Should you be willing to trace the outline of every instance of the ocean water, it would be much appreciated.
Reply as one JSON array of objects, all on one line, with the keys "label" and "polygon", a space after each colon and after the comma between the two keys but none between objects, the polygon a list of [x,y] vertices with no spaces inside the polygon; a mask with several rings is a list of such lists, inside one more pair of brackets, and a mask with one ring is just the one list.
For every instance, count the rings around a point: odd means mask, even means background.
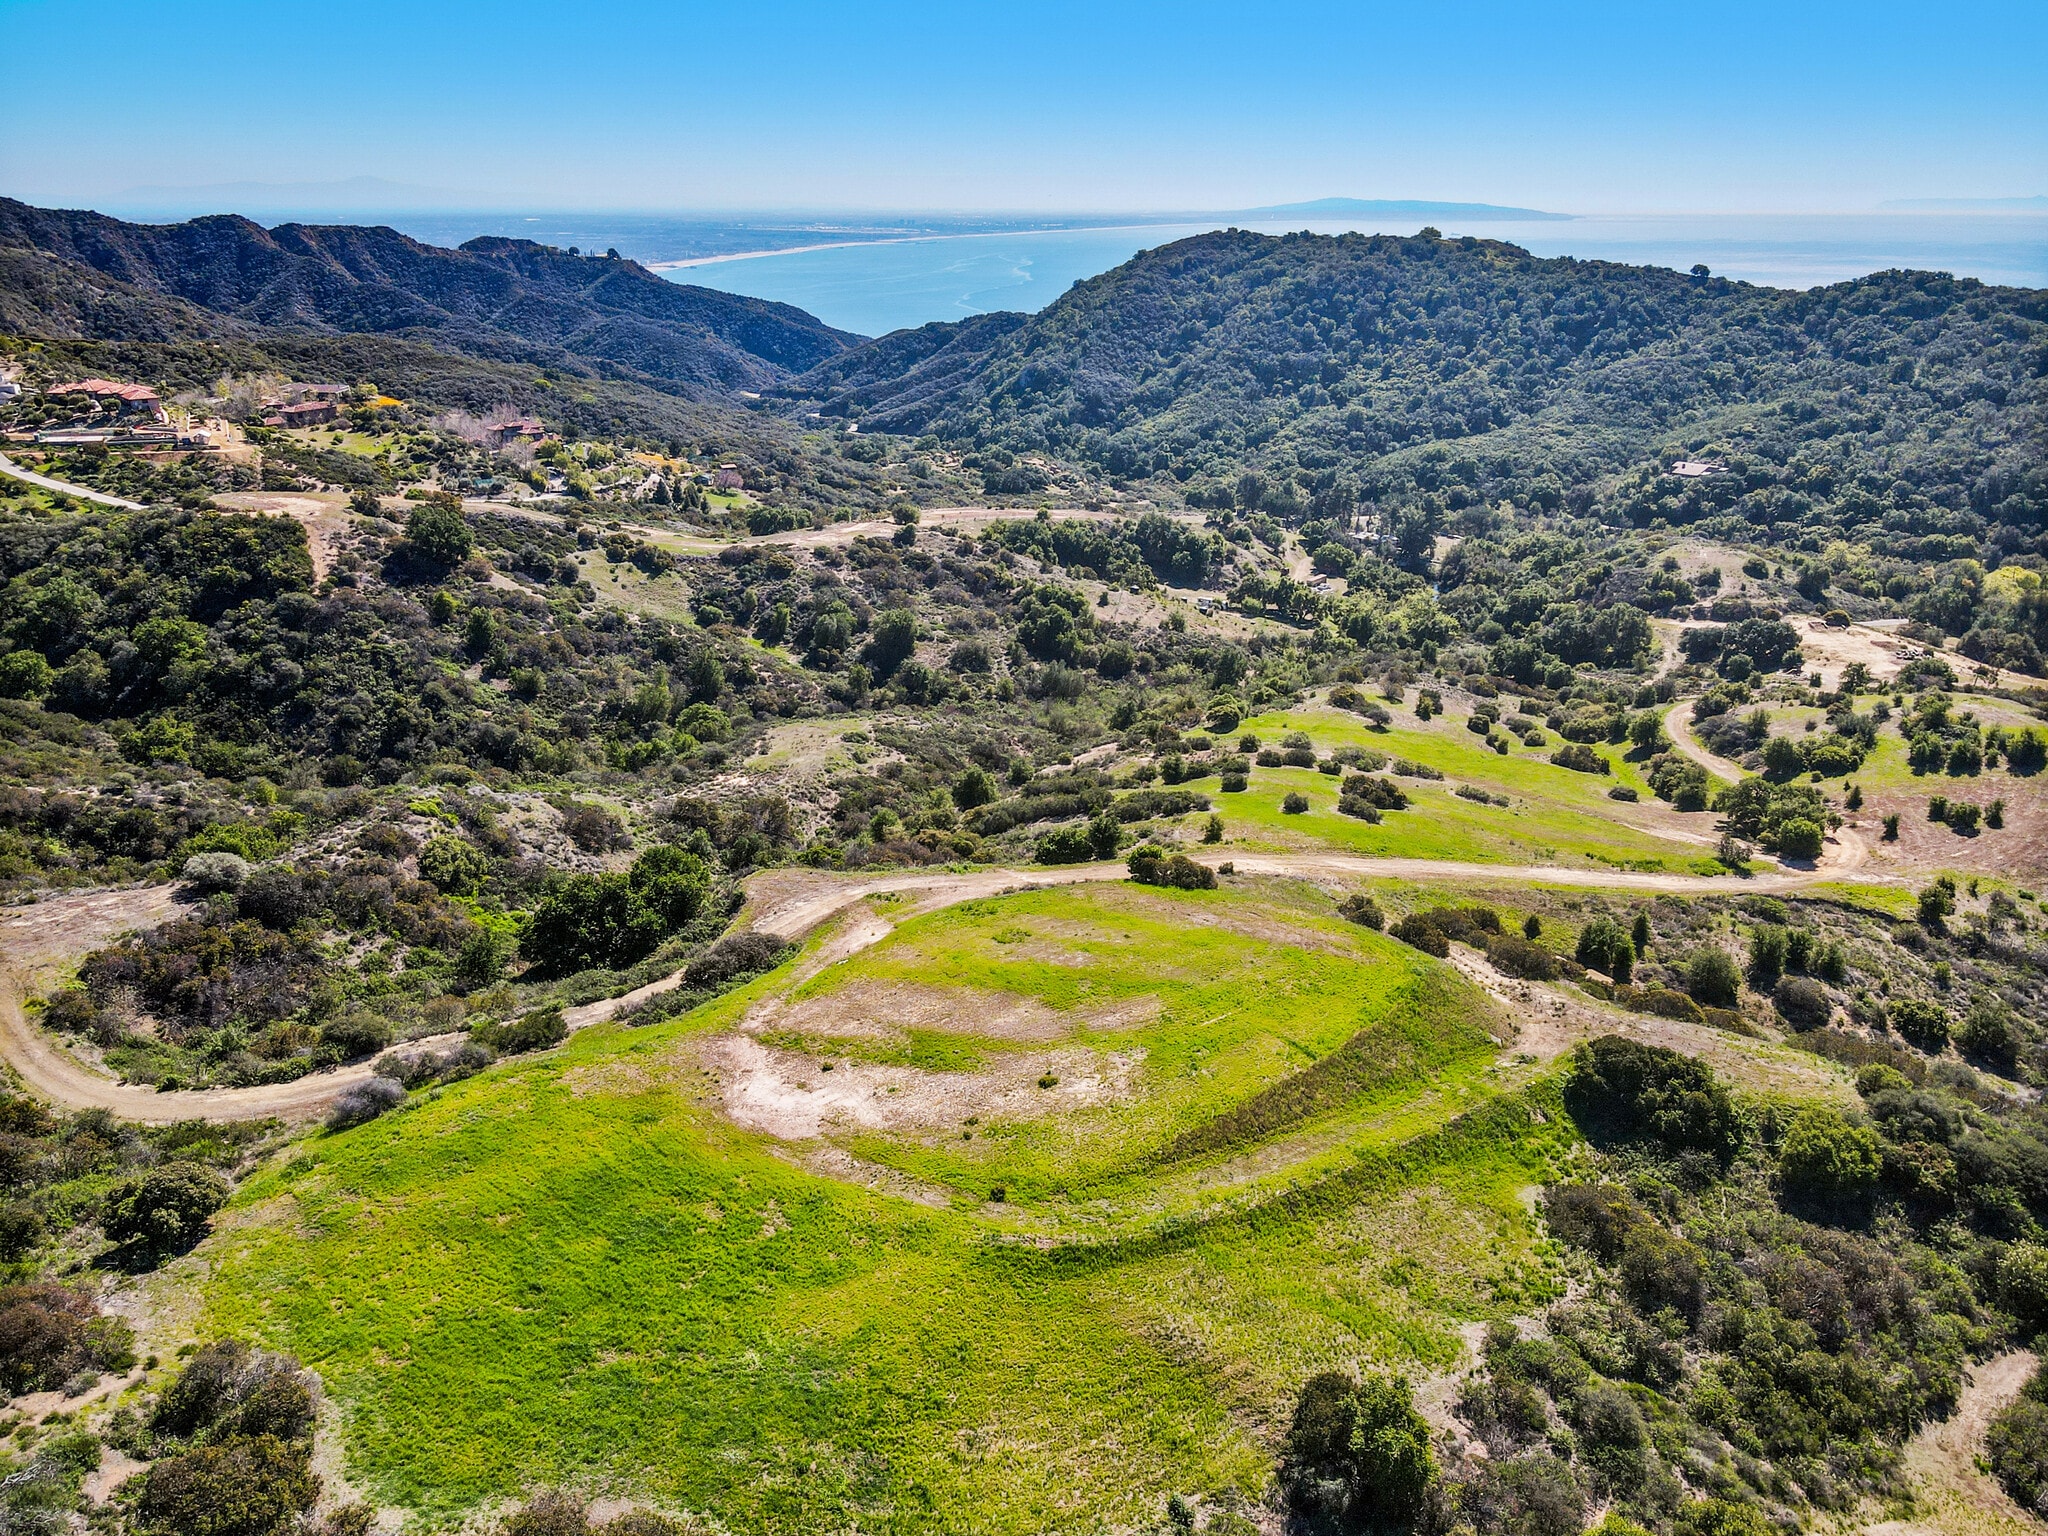
[{"label": "ocean water", "polygon": [[[2033,214],[1867,214],[1594,216],[1532,223],[1438,221],[1447,235],[1470,234],[1513,242],[1542,257],[1564,256],[1686,269],[1704,262],[1716,275],[1774,287],[1806,289],[1894,268],[1937,270],[2001,285],[2048,288],[2048,216]],[[834,245],[662,267],[672,280],[793,304],[842,329],[865,335],[995,310],[1037,311],[1079,281],[1115,267],[1139,252],[1220,226],[1213,222],[962,234]],[[1413,220],[1389,230],[1368,223],[1297,221],[1243,226],[1274,234],[1305,228],[1319,232],[1415,233]]]}]

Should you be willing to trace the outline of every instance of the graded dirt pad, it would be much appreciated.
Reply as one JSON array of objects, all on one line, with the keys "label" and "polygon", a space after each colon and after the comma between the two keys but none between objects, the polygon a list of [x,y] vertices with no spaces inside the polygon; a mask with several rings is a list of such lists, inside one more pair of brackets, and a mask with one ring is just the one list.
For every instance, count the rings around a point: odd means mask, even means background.
[{"label": "graded dirt pad", "polygon": [[1064,1038],[1079,1023],[1096,1030],[1130,1028],[1157,1016],[1158,999],[1128,1000],[1121,1006],[1062,1013],[1036,999],[997,992],[904,983],[858,981],[827,993],[790,1002],[780,998],[765,999],[749,1011],[740,1028],[757,1036],[771,1031],[824,1039],[901,1040],[912,1030],[930,1030],[1014,1043],[1046,1043]]},{"label": "graded dirt pad", "polygon": [[[1092,1105],[1125,1095],[1141,1053],[1099,1053],[1068,1047],[1010,1055],[979,1071],[937,1072],[911,1067],[836,1060],[829,1071],[814,1058],[771,1049],[750,1035],[736,1032],[701,1043],[698,1054],[718,1085],[724,1112],[735,1124],[787,1141],[820,1137],[829,1129],[896,1131],[954,1129],[971,1115],[1012,1122]],[[1049,1073],[1059,1080],[1041,1089],[1040,1078]]]},{"label": "graded dirt pad", "polygon": [[298,494],[238,492],[219,495],[215,499],[220,506],[237,511],[290,517],[304,526],[316,581],[324,580],[333,567],[337,542],[349,526],[344,500],[337,494]]}]

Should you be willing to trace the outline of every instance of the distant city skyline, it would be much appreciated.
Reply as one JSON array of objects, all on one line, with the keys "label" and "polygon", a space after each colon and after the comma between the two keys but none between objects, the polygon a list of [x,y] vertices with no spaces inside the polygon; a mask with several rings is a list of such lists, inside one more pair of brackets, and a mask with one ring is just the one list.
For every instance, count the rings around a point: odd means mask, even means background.
[{"label": "distant city skyline", "polygon": [[201,13],[137,7],[81,15],[58,0],[0,0],[0,48],[11,61],[8,118],[0,138],[0,192],[40,203],[115,207],[306,188],[337,211],[377,207],[376,183],[391,183],[404,206],[690,212],[979,211],[1021,214],[1238,209],[1332,197],[1498,203],[1563,212],[1864,211],[1897,204],[2032,199],[2048,194],[2048,8],[2037,4],[1734,4],[1706,11],[1634,4],[1520,5],[1078,5],[1056,0],[1025,10],[883,1],[859,7],[771,0],[745,7],[607,0],[580,5],[363,1],[337,13],[223,1]]}]

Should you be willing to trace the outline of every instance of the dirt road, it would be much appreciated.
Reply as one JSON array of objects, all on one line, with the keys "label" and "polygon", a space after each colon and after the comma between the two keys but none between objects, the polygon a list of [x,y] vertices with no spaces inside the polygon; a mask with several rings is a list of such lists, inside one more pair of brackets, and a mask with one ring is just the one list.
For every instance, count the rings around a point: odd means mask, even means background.
[{"label": "dirt road", "polygon": [[1955,1412],[1946,1420],[1926,1426],[1905,1449],[1904,1463],[1919,1497],[1915,1518],[1867,1526],[1862,1536],[2039,1536],[2043,1526],[2015,1504],[1978,1464],[1990,1420],[2016,1398],[2039,1363],[2035,1355],[2025,1350],[2002,1354],[1970,1368]]},{"label": "dirt road", "polygon": [[[321,1113],[341,1091],[371,1076],[368,1063],[319,1073],[286,1084],[164,1093],[114,1082],[78,1058],[28,1019],[22,1005],[37,979],[123,931],[162,921],[178,907],[171,887],[77,893],[0,913],[0,1055],[33,1092],[67,1108],[101,1107],[146,1124],[188,1119],[309,1118]],[[794,868],[768,871],[751,879],[743,925],[788,940],[796,940],[873,895],[892,894],[909,899],[888,917],[851,924],[807,963],[815,970],[834,964],[887,935],[897,921],[957,903],[1025,889],[1125,879],[1121,862],[1026,869],[1001,868],[961,873],[912,871],[862,878]],[[1700,894],[1790,891],[1840,873],[1841,865],[1826,858],[1813,870],[1789,869],[1746,879],[1326,854],[1229,854],[1237,873],[1334,882],[1385,878],[1555,885],[1578,888]],[[566,1010],[572,1031],[610,1019],[624,1008],[679,985],[680,972],[624,995]]]},{"label": "dirt road", "polygon": [[1702,767],[1715,776],[1737,782],[1746,775],[1746,770],[1738,763],[1718,756],[1705,749],[1690,732],[1689,710],[1692,700],[1684,699],[1673,705],[1666,715],[1664,722],[1666,733],[1679,753]]}]

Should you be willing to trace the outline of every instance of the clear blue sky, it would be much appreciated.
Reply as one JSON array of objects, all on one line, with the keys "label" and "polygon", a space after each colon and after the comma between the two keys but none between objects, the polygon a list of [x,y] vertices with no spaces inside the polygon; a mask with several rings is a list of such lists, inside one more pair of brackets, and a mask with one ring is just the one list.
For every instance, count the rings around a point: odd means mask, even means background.
[{"label": "clear blue sky", "polygon": [[468,206],[674,210],[756,208],[1047,210],[1229,208],[1336,195],[1490,201],[1569,211],[1858,210],[1891,198],[2048,194],[2048,3],[1804,3],[1375,3],[973,4],[492,0],[489,4],[349,0],[341,6],[220,1],[172,6],[124,0],[0,0],[0,192],[64,206],[116,203],[133,187],[318,182],[368,176],[447,191]]}]

